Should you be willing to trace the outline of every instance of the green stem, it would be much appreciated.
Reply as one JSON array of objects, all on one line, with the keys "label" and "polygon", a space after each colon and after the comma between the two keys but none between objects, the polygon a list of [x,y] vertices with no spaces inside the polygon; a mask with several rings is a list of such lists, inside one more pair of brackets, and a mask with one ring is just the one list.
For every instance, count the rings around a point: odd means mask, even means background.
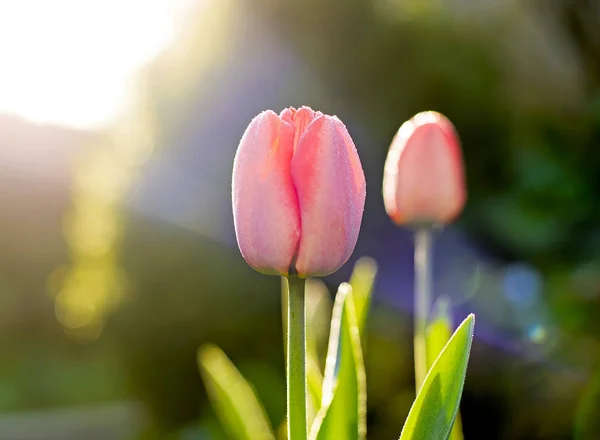
[{"label": "green stem", "polygon": [[415,375],[416,391],[419,391],[427,373],[426,344],[426,337],[427,323],[431,305],[431,255],[432,235],[430,226],[424,225],[418,227],[415,233],[415,292],[414,305],[415,309],[414,324],[414,344],[415,366]]},{"label": "green stem", "polygon": [[305,314],[305,280],[295,276],[291,276],[287,279],[289,284],[288,309],[287,356],[287,388],[288,440],[307,440],[306,376],[306,333]]}]

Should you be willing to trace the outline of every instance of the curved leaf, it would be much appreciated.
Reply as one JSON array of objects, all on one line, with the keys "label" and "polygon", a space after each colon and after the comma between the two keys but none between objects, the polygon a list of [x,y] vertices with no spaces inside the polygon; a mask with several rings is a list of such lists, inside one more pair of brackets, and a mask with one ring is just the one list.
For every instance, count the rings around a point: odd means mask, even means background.
[{"label": "curved leaf", "polygon": [[366,321],[366,317],[369,310],[377,268],[376,261],[368,257],[363,257],[358,260],[355,265],[349,283],[351,286],[355,309],[356,319],[360,334],[362,336]]},{"label": "curved leaf", "polygon": [[253,389],[221,349],[215,346],[208,345],[201,348],[198,352],[198,363],[208,393],[223,427],[231,438],[237,440],[275,440],[269,421],[262,406],[258,400]]},{"label": "curved leaf", "polygon": [[459,407],[472,341],[474,325],[474,315],[472,314],[465,319],[452,336],[429,371],[410,411],[399,440],[445,440],[449,438]]},{"label": "curved leaf", "polygon": [[[452,334],[452,321],[449,310],[449,299],[444,296],[440,296],[436,302],[429,322],[427,327],[426,338],[427,362],[427,369],[429,370],[449,340]],[[463,440],[462,424],[459,410],[450,436],[450,440]]]},{"label": "curved leaf", "polygon": [[322,406],[312,426],[309,438],[313,440],[364,440],[366,433],[366,383],[362,353],[351,288],[349,284],[342,282],[336,296],[331,325],[330,336],[323,388]]}]

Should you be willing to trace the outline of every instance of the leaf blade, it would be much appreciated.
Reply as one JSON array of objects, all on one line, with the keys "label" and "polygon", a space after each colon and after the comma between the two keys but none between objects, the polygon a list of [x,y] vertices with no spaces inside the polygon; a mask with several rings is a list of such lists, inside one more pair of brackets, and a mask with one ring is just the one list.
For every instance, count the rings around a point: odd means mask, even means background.
[{"label": "leaf blade", "polygon": [[366,319],[370,306],[374,283],[377,272],[377,264],[372,258],[364,257],[358,260],[355,265],[349,283],[352,288],[352,294],[354,301],[355,312],[357,325],[361,336],[363,335]]},{"label": "leaf blade", "polygon": [[[448,297],[440,296],[434,305],[434,309],[427,327],[426,336],[427,366],[428,372],[433,364],[449,340],[452,334],[452,319],[449,311],[450,307]],[[464,436],[462,432],[462,422],[459,410],[450,436],[450,440],[463,440]]]},{"label": "leaf blade", "polygon": [[253,389],[221,349],[212,345],[205,345],[198,350],[197,359],[201,374],[210,398],[223,427],[231,438],[238,440],[276,440],[266,414]]},{"label": "leaf blade", "polygon": [[358,326],[357,326],[351,287],[346,283],[341,284],[336,297],[332,319],[327,361],[324,380],[322,405],[311,429],[309,438],[313,440],[329,440],[333,439],[356,440],[364,440],[366,433],[366,382]]},{"label": "leaf blade", "polygon": [[472,341],[474,325],[474,315],[470,314],[461,324],[454,333],[432,366],[426,377],[422,387],[416,398],[410,411],[401,434],[400,440],[415,440],[448,439],[458,411],[464,383]]}]

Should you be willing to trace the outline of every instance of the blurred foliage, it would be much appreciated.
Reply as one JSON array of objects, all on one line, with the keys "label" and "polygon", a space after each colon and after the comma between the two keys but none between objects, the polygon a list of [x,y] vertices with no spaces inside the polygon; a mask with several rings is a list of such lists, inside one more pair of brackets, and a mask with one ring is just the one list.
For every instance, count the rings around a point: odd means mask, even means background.
[{"label": "blurred foliage", "polygon": [[257,399],[254,391],[244,378],[223,352],[217,347],[209,345],[200,348],[198,355],[198,364],[211,401],[224,429],[230,437],[236,440],[275,440],[271,425],[265,414],[261,404]]}]

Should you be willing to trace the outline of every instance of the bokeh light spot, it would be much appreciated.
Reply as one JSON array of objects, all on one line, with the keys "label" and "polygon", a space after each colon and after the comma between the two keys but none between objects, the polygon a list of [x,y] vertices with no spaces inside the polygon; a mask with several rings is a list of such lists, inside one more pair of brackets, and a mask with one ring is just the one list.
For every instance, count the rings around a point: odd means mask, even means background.
[{"label": "bokeh light spot", "polygon": [[528,336],[531,341],[537,344],[544,343],[547,339],[547,330],[543,325],[539,324],[534,324],[528,331]]},{"label": "bokeh light spot", "polygon": [[534,267],[524,264],[512,264],[505,268],[503,279],[503,286],[504,292],[507,298],[513,305],[524,308],[528,308],[534,306],[539,298],[542,285],[542,280],[540,275]]}]

